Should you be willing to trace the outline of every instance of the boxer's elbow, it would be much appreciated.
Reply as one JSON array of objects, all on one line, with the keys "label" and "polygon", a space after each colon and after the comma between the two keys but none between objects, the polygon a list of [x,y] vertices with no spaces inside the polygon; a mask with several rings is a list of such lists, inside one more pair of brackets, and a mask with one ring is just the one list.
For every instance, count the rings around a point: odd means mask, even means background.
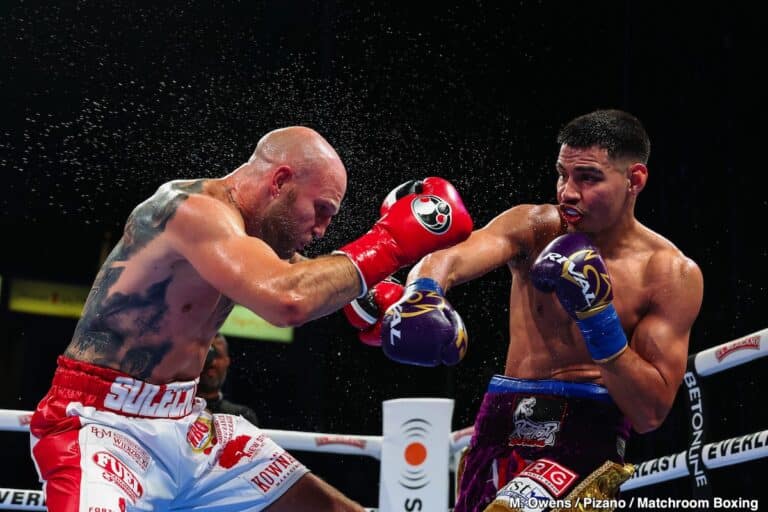
[{"label": "boxer's elbow", "polygon": [[643,434],[651,432],[659,428],[663,423],[669,412],[669,407],[661,406],[651,406],[637,413],[631,419],[634,430],[640,434]]},{"label": "boxer's elbow", "polygon": [[307,298],[300,294],[288,293],[276,298],[272,307],[268,318],[263,318],[270,323],[278,327],[296,327],[308,322],[312,319],[311,315],[312,309]]},{"label": "boxer's elbow", "polygon": [[653,431],[657,429],[661,424],[664,420],[650,419],[642,419],[640,420],[632,420],[633,428],[637,433],[642,434],[648,433]]}]

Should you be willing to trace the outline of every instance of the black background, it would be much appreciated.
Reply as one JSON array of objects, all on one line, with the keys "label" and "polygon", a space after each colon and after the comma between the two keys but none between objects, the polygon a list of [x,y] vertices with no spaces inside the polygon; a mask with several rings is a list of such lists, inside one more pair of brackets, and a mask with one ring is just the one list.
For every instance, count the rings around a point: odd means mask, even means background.
[{"label": "black background", "polygon": [[[766,208],[763,55],[765,45],[761,18],[743,6],[642,2],[464,2],[453,4],[283,0],[271,2],[205,2],[148,7],[129,2],[78,2],[60,6],[4,1],[0,7],[0,88],[2,92],[0,264],[6,305],[9,276],[89,285],[104,249],[114,243],[130,210],[167,179],[223,176],[247,159],[260,135],[279,126],[302,124],[318,129],[337,149],[349,171],[348,195],[326,238],[312,246],[308,255],[320,255],[363,233],[375,219],[379,202],[390,188],[409,178],[439,174],[457,184],[478,227],[514,203],[554,201],[555,132],[570,118],[597,108],[616,107],[631,111],[643,121],[652,138],[649,182],[638,203],[638,219],[672,240],[701,266],[705,277],[704,305],[691,339],[691,353],[766,327]],[[490,375],[502,371],[507,341],[508,272],[500,270],[451,291],[448,297],[466,320],[472,341],[466,360],[456,368],[425,369],[395,365],[375,349],[360,345],[339,312],[297,329],[292,345],[230,339],[233,363],[227,387],[229,397],[255,407],[265,428],[379,435],[382,399],[429,396],[455,398],[454,429],[470,424]],[[0,327],[5,381],[0,397],[0,408],[32,409],[49,384],[56,357],[69,342],[75,320],[15,314],[3,307]],[[712,441],[766,428],[760,384],[766,365],[758,361],[706,380]],[[299,458],[322,476],[368,506],[377,503],[378,466],[374,460],[299,453]],[[634,462],[685,449],[688,416],[680,399],[660,430],[632,439],[628,453]],[[0,486],[38,488],[23,435],[3,433]],[[759,476],[767,464],[754,462],[712,472],[715,496],[764,497]],[[690,497],[689,482],[681,479],[637,494]]]}]

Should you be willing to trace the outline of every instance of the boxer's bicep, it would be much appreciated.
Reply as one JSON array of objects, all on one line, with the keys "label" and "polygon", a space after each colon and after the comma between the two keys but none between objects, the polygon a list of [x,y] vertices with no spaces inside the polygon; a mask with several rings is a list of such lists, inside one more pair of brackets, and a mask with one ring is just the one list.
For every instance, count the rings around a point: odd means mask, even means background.
[{"label": "boxer's bicep", "polygon": [[701,272],[697,265],[690,260],[676,256],[665,259],[663,254],[656,257],[657,261],[652,262],[649,271],[657,285],[646,313],[634,329],[631,346],[640,357],[657,369],[667,388],[667,401],[671,405],[685,371],[691,329],[701,307],[703,294],[703,280]]},{"label": "boxer's bicep", "polygon": [[467,240],[448,249],[436,252],[424,258],[409,276],[409,281],[421,276],[433,277],[446,288],[470,281],[520,258],[533,243],[531,218],[537,207],[530,205],[521,205],[509,209],[495,217],[484,227],[474,231]]},{"label": "boxer's bicep", "polygon": [[284,292],[275,286],[279,276],[289,271],[291,266],[288,262],[281,260],[267,244],[257,238],[246,235],[236,218],[214,199],[192,197],[182,205],[168,224],[166,231],[173,247],[183,258],[189,262],[206,282],[237,303],[245,306],[269,321],[274,321],[281,314]]},{"label": "boxer's bicep", "polygon": [[515,257],[517,248],[513,242],[500,227],[492,223],[474,232],[460,247],[456,247],[456,253],[453,259],[451,285],[457,285],[472,280],[502,266]]}]

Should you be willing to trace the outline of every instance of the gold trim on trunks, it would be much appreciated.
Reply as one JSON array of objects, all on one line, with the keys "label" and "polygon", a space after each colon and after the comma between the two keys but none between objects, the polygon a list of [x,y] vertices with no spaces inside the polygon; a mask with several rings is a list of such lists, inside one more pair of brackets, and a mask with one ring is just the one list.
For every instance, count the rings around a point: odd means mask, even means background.
[{"label": "gold trim on trunks", "polygon": [[585,506],[585,501],[592,503],[605,503],[609,500],[614,500],[618,494],[620,485],[631,477],[634,472],[635,468],[632,464],[619,464],[611,461],[607,461],[582,481],[563,500],[570,504],[571,508],[554,508],[551,512],[562,512],[569,511],[590,512],[594,511],[607,512],[613,511],[616,507],[601,507]]}]

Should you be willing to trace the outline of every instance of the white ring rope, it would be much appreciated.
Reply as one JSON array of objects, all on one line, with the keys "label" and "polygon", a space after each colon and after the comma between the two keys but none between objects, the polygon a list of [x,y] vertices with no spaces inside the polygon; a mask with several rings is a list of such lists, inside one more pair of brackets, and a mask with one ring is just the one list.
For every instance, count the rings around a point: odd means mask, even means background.
[{"label": "white ring rope", "polygon": [[5,488],[0,488],[0,509],[5,510],[28,510],[45,511],[48,509],[43,505],[44,501],[43,491],[37,490],[24,490]]},{"label": "white ring rope", "polygon": [[[768,456],[768,429],[754,433],[704,445],[702,452],[704,464],[709,469],[713,469],[754,460]],[[636,466],[635,474],[621,486],[621,491],[626,491],[690,475],[686,463],[686,450],[676,454],[664,456],[643,462]]]},{"label": "white ring rope", "polygon": [[694,357],[696,371],[700,376],[705,377],[757,359],[768,355],[768,328],[761,330],[719,345],[709,348],[697,353]]},{"label": "white ring rope", "polygon": [[[364,455],[382,460],[382,436],[349,435],[262,429],[265,434],[286,449],[304,451],[350,455]],[[700,376],[705,377],[752,361],[768,355],[768,328],[698,352],[694,357],[695,370]],[[746,462],[768,456],[768,429],[749,434],[707,444],[702,449],[702,459],[707,468],[712,469]],[[686,450],[679,453],[660,457],[637,464],[636,474],[620,487],[625,491],[687,476],[689,472],[686,462]],[[42,491],[0,488],[0,510],[45,510]],[[20,410],[0,410],[0,431],[28,431],[32,412]],[[473,426],[450,433],[449,440],[451,460],[449,469],[455,471],[456,454],[469,444],[473,431]]]}]

